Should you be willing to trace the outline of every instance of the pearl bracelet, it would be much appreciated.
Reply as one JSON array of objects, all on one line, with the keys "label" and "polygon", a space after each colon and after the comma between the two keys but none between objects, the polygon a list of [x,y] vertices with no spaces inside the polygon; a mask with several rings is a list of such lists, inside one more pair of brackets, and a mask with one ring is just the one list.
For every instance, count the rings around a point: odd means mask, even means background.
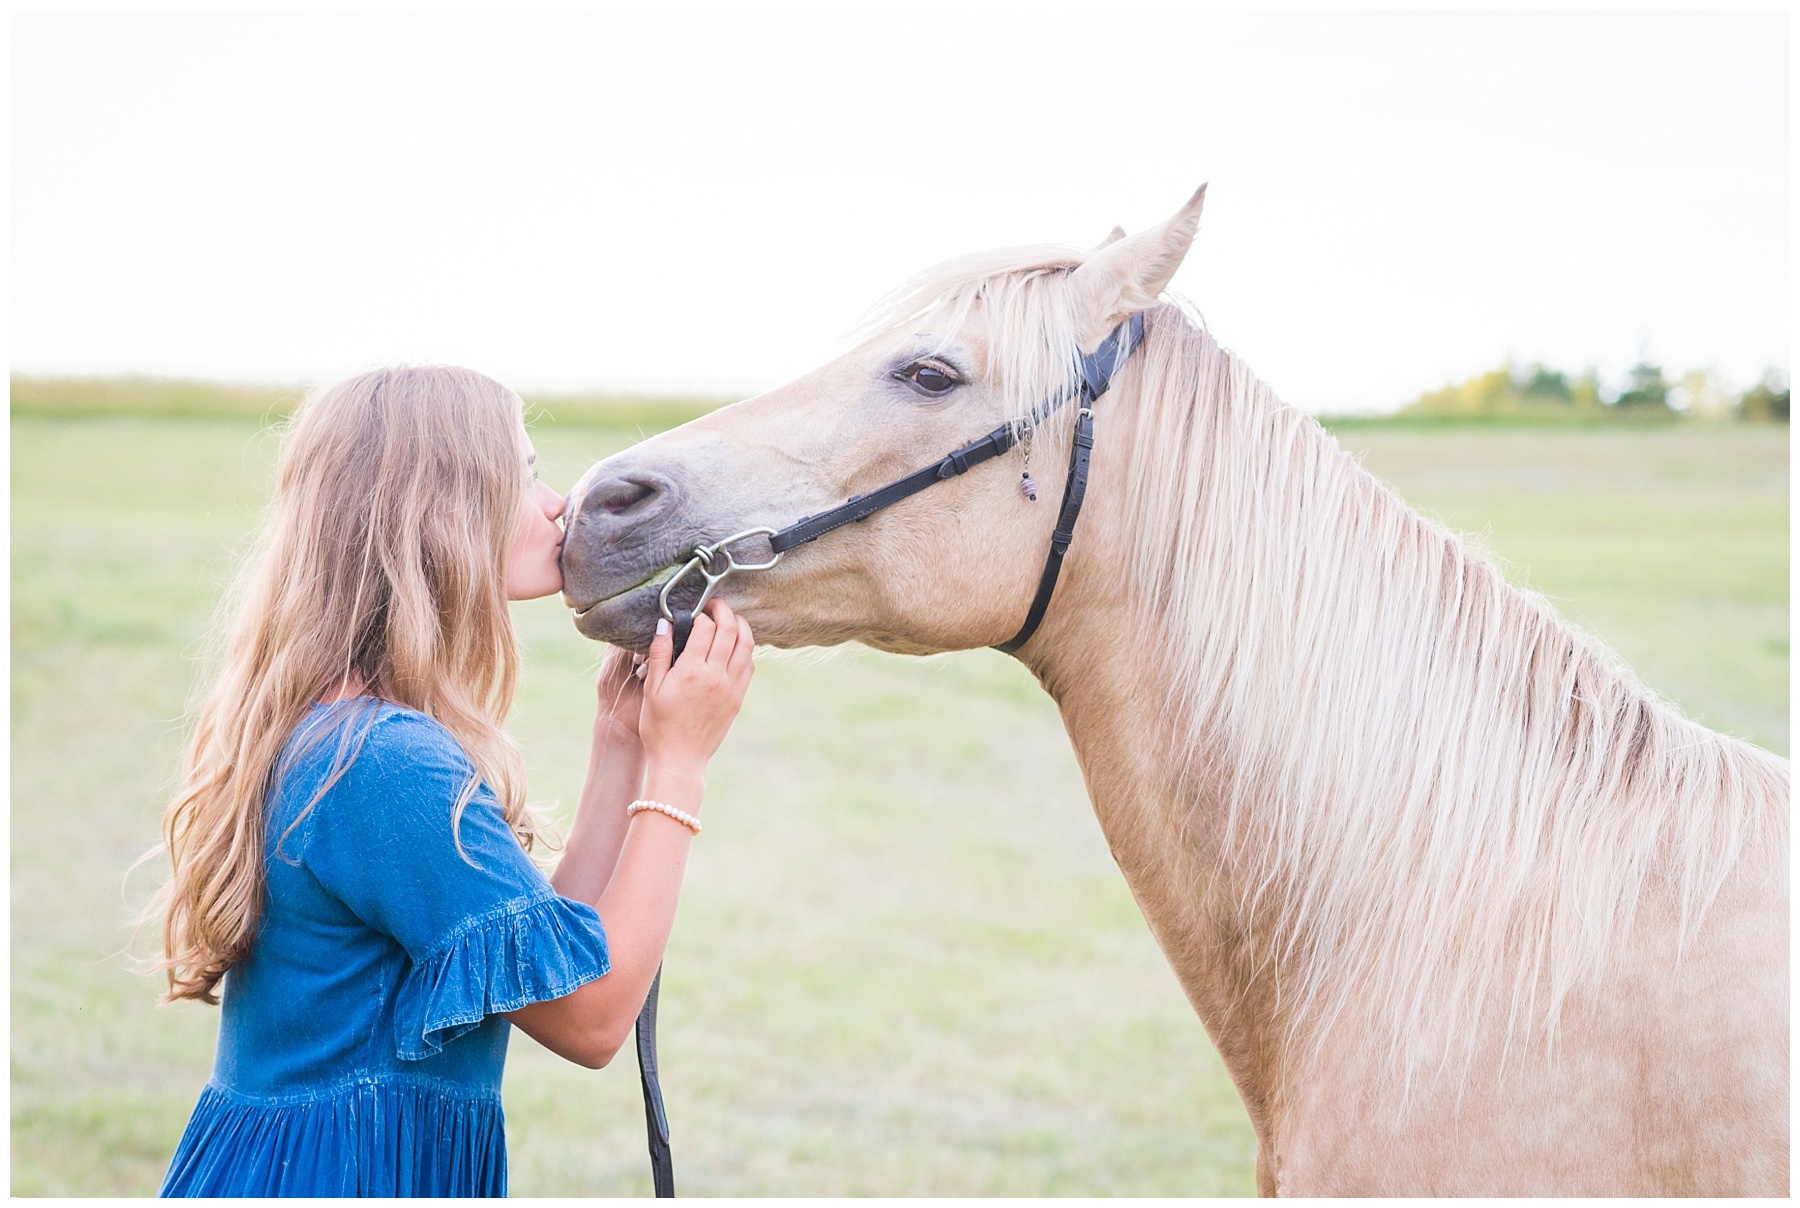
[{"label": "pearl bracelet", "polygon": [[628,806],[627,813],[629,817],[645,811],[654,811],[665,815],[687,827],[696,835],[702,830],[701,822],[696,817],[674,807],[658,801],[641,799],[633,802]]}]

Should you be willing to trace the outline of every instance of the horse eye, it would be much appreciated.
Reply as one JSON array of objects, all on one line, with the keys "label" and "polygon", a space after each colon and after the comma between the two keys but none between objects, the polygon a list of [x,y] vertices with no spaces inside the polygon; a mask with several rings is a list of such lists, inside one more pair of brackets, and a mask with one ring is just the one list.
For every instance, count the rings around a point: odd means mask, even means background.
[{"label": "horse eye", "polygon": [[899,372],[896,376],[923,394],[932,397],[940,397],[953,389],[961,383],[954,375],[939,365],[928,363],[916,363]]}]

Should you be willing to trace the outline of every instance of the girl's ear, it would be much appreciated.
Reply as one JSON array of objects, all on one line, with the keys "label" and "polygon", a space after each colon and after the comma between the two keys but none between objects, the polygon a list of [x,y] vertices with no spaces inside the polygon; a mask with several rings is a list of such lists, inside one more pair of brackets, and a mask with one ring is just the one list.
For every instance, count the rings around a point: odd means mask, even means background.
[{"label": "girl's ear", "polygon": [[1195,235],[1207,188],[1203,183],[1187,203],[1164,223],[1138,234],[1108,241],[1073,273],[1072,281],[1078,292],[1082,316],[1081,337],[1083,352],[1089,352],[1127,315],[1153,306],[1184,259]]}]

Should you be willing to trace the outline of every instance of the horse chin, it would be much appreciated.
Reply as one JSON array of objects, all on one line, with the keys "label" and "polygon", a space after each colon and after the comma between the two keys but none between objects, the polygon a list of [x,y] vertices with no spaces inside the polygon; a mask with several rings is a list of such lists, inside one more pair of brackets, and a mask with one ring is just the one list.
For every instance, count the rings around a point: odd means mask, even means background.
[{"label": "horse chin", "polygon": [[[582,605],[565,593],[564,602],[571,610],[576,629],[585,637],[636,651],[647,650],[661,614],[660,603],[665,584],[677,574],[682,564],[676,563],[665,567],[646,579],[590,604]],[[703,588],[699,576],[690,576],[669,591],[669,602],[672,609],[692,611]]]},{"label": "horse chin", "polygon": [[574,611],[573,618],[576,629],[586,638],[641,652],[649,646],[659,614],[658,597],[661,588],[655,584],[647,584],[627,590],[619,594]]}]

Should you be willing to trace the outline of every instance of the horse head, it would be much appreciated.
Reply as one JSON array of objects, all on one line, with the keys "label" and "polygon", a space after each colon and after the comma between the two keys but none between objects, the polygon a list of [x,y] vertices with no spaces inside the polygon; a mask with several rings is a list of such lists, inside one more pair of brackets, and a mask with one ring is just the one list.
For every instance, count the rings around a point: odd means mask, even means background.
[{"label": "horse head", "polygon": [[[760,641],[787,648],[857,640],[894,652],[925,653],[997,644],[1017,632],[1040,578],[1056,521],[1075,407],[1046,410],[1042,404],[1067,397],[1080,365],[1124,318],[1154,305],[1191,245],[1204,197],[1204,186],[1166,222],[1130,238],[1117,231],[1092,252],[1054,246],[1012,249],[965,257],[921,274],[891,297],[865,339],[844,355],[789,384],[657,436],[590,468],[570,494],[564,551],[565,597],[587,637],[639,649],[648,643],[663,589],[699,547],[751,529],[778,530],[878,489],[994,429],[1010,426],[1019,441],[1004,457],[791,551],[765,573],[732,575],[718,590],[752,621]],[[769,561],[768,536],[759,534],[732,547],[742,564]],[[702,584],[690,575],[669,591],[672,605],[692,608]],[[1035,502],[1022,487],[1028,476],[1038,485]]]}]

